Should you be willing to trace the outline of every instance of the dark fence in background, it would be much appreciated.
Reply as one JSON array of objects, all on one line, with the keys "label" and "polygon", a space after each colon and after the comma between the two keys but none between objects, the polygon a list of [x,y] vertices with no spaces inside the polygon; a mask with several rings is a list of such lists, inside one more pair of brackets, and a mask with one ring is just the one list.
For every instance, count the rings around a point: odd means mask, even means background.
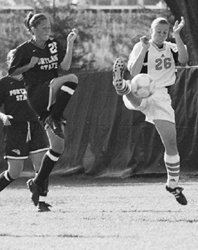
[{"label": "dark fence in background", "polygon": [[[61,174],[84,173],[87,175],[98,176],[125,177],[135,174],[160,173],[166,173],[163,159],[164,149],[158,134],[153,125],[144,121],[144,115],[137,111],[126,110],[121,97],[117,95],[112,84],[112,72],[98,72],[96,73],[82,73],[78,75],[79,79],[79,85],[65,113],[67,118],[66,135],[66,148],[64,152],[53,171]],[[178,145],[181,158],[181,172],[196,172],[198,165],[198,131],[197,127],[198,121],[198,68],[196,67],[178,69],[176,84],[170,87],[170,93],[173,99],[173,105],[176,111],[176,116],[178,141]],[[0,147],[1,165],[1,169],[6,167],[3,157],[3,141],[2,124],[0,136],[1,142]],[[24,169],[32,171],[31,163],[28,160]]]}]

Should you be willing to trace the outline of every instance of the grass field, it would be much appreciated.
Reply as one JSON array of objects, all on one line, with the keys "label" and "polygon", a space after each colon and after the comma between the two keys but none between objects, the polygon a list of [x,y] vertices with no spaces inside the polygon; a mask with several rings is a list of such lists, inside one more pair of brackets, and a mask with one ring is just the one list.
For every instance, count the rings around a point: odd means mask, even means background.
[{"label": "grass field", "polygon": [[180,183],[185,189],[185,193],[189,202],[187,206],[182,206],[177,203],[172,195],[165,191],[165,178],[146,178],[116,179],[103,179],[103,180],[91,178],[67,177],[52,176],[50,180],[50,191],[46,201],[52,204],[51,212],[39,213],[32,204],[29,197],[29,192],[25,185],[27,178],[20,178],[6,189],[0,194],[0,249],[5,250],[9,249],[14,250],[49,250],[53,249],[58,250],[194,250],[198,249],[198,186],[196,178],[188,177],[182,178]]}]

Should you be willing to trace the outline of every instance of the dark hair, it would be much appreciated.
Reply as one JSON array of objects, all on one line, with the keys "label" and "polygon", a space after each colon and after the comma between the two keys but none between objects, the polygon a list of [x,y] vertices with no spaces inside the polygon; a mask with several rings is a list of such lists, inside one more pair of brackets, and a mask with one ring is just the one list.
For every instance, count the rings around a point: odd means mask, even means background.
[{"label": "dark hair", "polygon": [[34,15],[31,11],[26,17],[24,21],[24,23],[28,30],[29,30],[30,32],[32,27],[36,27],[39,23],[40,24],[41,21],[44,20],[48,19],[45,14],[41,13],[35,14]]},{"label": "dark hair", "polygon": [[9,51],[7,55],[7,60],[6,60],[8,67],[9,67],[13,59],[14,55],[16,51],[16,49],[13,49]]}]

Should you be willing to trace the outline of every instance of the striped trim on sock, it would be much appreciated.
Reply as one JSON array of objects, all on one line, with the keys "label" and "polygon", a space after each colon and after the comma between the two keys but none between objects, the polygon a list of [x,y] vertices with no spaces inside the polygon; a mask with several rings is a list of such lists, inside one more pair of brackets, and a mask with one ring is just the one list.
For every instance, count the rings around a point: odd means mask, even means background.
[{"label": "striped trim on sock", "polygon": [[116,88],[116,91],[118,95],[126,95],[130,93],[131,91],[131,87],[129,83],[129,81],[127,81],[123,80],[123,84],[121,90],[120,88]]},{"label": "striped trim on sock", "polygon": [[167,170],[168,180],[173,180],[177,182],[178,182],[179,178],[180,170],[180,158],[178,154],[176,155],[172,156],[165,154],[164,158],[165,164]]},{"label": "striped trim on sock", "polygon": [[49,158],[53,161],[58,161],[58,160],[60,156],[60,154],[56,152],[51,149],[46,153]]},{"label": "striped trim on sock", "polygon": [[67,94],[73,95],[74,94],[74,90],[68,87],[69,86],[64,86],[64,84],[61,88],[61,90],[64,90],[62,91],[69,93]]}]

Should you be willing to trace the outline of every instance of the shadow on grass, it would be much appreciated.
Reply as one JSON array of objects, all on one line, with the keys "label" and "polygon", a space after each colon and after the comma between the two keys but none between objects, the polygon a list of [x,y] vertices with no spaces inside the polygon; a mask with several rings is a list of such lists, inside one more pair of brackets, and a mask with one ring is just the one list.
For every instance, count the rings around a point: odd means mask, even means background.
[{"label": "shadow on grass", "polygon": [[[140,174],[136,174],[127,178],[113,177],[98,177],[87,175],[83,173],[75,173],[70,175],[66,175],[63,173],[59,172],[55,172],[50,175],[50,185],[54,185],[75,186],[84,186],[97,185],[101,186],[122,184],[125,185],[131,185],[135,184],[136,185],[140,184],[142,185],[150,183],[166,183],[166,174],[164,173],[158,173]],[[23,172],[20,178],[17,179],[12,185],[25,187],[23,186],[26,185],[26,181],[30,178],[34,178],[34,173],[32,172]],[[197,176],[195,175],[189,175],[185,174],[180,177],[180,181],[183,182],[193,181],[197,180]]]}]

